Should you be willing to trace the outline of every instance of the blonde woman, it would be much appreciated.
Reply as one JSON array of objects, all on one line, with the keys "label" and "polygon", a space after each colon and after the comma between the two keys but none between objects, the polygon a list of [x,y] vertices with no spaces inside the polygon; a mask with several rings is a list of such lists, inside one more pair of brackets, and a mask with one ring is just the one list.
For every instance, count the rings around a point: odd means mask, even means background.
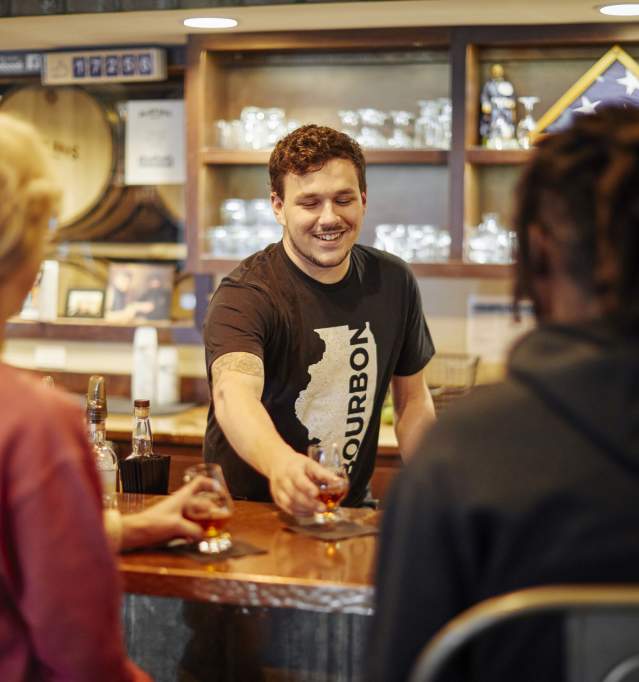
[{"label": "blonde woman", "polygon": [[[126,659],[121,636],[118,578],[111,549],[102,528],[99,483],[85,435],[83,417],[78,407],[62,394],[28,378],[0,362],[0,643],[0,679],[4,682],[55,680],[107,682],[151,679]],[[60,191],[47,164],[45,148],[31,127],[0,113],[0,343],[6,319],[19,311],[40,267],[48,223],[59,201]]]}]

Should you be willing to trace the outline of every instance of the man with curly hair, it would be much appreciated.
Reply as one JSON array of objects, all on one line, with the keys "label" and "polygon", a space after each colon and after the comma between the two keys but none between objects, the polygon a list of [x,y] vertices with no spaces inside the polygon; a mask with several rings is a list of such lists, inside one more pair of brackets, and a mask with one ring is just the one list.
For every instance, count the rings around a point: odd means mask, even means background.
[{"label": "man with curly hair", "polygon": [[435,352],[424,318],[416,282],[408,266],[394,256],[357,244],[365,212],[367,195],[364,157],[358,144],[347,135],[327,127],[307,124],[278,141],[269,161],[272,209],[283,229],[283,240],[250,257],[221,282],[210,303],[204,330],[207,368],[211,389],[211,402],[204,448],[205,460],[221,463],[234,497],[275,502],[284,510],[295,515],[307,515],[324,508],[317,500],[318,484],[331,480],[331,473],[305,456],[309,444],[337,445],[351,481],[346,504],[361,505],[375,464],[381,409],[388,386],[392,387],[396,416],[395,427],[402,455],[409,456],[422,431],[434,418],[433,404],[421,371]]}]

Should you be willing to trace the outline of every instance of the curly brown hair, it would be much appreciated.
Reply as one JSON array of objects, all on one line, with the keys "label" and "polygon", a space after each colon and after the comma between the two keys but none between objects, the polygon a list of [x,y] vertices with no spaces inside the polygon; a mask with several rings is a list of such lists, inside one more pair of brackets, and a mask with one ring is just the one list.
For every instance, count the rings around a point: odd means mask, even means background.
[{"label": "curly brown hair", "polygon": [[518,239],[518,253],[516,269],[515,304],[523,297],[533,294],[533,281],[543,264],[536,263],[530,247],[529,228],[534,224],[553,240],[561,255],[567,273],[582,291],[600,301],[604,313],[634,324],[639,320],[639,144],[639,108],[618,105],[602,108],[595,114],[578,117],[569,129],[549,136],[542,140],[535,155],[524,171],[519,181],[514,223]]},{"label": "curly brown hair", "polygon": [[347,135],[329,127],[310,124],[298,128],[278,141],[270,157],[269,164],[269,172],[272,192],[284,199],[284,178],[287,173],[301,175],[319,170],[331,159],[345,159],[351,161],[356,169],[360,192],[366,192],[365,160],[359,144]]}]

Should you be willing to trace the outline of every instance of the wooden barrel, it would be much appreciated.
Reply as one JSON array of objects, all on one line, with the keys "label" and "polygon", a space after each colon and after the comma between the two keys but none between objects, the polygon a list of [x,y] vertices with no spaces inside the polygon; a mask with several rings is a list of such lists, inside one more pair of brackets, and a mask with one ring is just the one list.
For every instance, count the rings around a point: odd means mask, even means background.
[{"label": "wooden barrel", "polygon": [[156,190],[161,209],[174,224],[179,227],[183,227],[185,220],[186,209],[185,194],[185,184],[168,184],[166,185],[157,185]]},{"label": "wooden barrel", "polygon": [[89,216],[100,204],[116,201],[121,190],[112,184],[118,161],[116,133],[117,114],[110,112],[90,94],[80,88],[68,87],[49,88],[33,85],[14,89],[4,97],[0,105],[1,110],[31,123],[38,129],[50,151],[54,169],[63,186],[64,191],[58,222],[61,228],[75,224]]},{"label": "wooden barrel", "polygon": [[122,182],[123,154],[123,124],[115,109],[102,103],[83,89],[74,87],[46,87],[31,85],[13,90],[1,100],[0,110],[32,123],[39,131],[49,148],[54,169],[63,187],[63,197],[56,235],[57,241],[153,241],[155,235],[164,229],[167,223],[177,223],[179,218],[171,220],[172,212],[183,212],[181,205],[182,186],[170,187],[165,201],[159,201],[154,188],[143,186],[124,186]]}]

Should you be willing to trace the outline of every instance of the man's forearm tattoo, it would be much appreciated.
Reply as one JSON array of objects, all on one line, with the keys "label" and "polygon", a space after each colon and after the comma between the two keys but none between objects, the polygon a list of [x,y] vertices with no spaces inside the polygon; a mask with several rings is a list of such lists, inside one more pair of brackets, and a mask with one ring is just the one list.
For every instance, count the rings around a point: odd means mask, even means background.
[{"label": "man's forearm tattoo", "polygon": [[264,372],[262,359],[250,353],[238,352],[226,354],[216,360],[212,366],[212,380],[214,384],[218,380],[224,371],[229,370],[257,377],[262,377]]}]

